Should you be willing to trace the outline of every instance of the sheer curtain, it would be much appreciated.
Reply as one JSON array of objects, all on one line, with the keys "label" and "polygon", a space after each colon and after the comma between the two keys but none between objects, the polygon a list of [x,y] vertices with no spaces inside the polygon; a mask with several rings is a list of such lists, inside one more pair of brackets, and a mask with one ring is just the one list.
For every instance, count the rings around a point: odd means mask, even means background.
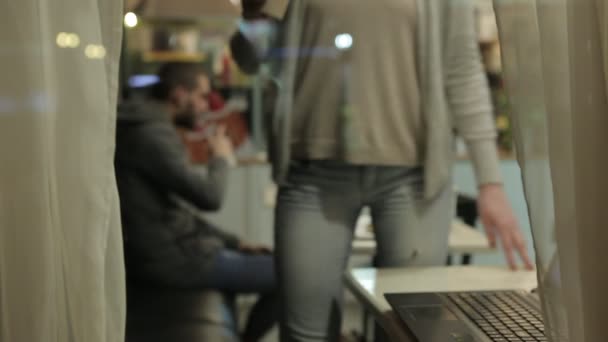
[{"label": "sheer curtain", "polygon": [[114,135],[119,51],[121,40],[122,2],[117,0],[21,0],[0,2],[0,342],[46,341],[55,342],[77,341],[103,342],[124,340],[124,275],[120,223],[113,168]]},{"label": "sheer curtain", "polygon": [[521,165],[537,257],[540,288],[549,334],[552,341],[603,341],[608,339],[608,334],[604,332],[605,319],[608,315],[608,269],[604,258],[608,240],[608,207],[605,200],[608,193],[608,179],[606,173],[608,162],[608,116],[606,72],[607,31],[606,6],[603,0],[495,0],[503,53],[503,65],[512,106],[518,158]]}]

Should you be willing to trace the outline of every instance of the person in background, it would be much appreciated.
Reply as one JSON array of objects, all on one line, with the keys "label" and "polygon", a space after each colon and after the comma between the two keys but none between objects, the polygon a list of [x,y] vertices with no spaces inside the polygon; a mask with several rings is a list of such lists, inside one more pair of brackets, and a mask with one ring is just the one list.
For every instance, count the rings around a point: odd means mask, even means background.
[{"label": "person in background", "polygon": [[238,31],[231,43],[235,58],[244,71],[256,72],[262,62],[268,62],[279,92],[270,121],[270,152],[276,181],[280,184],[275,219],[277,269],[282,302],[281,341],[335,341],[339,340],[343,289],[342,279],[348,258],[355,223],[363,207],[370,207],[378,244],[377,262],[380,267],[425,266],[445,264],[448,238],[454,208],[451,178],[453,127],[467,143],[478,183],[480,216],[492,245],[499,238],[510,266],[516,269],[515,252],[520,255],[527,269],[533,267],[518,225],[503,188],[495,139],[496,135],[487,84],[480,59],[474,26],[474,9],[471,1],[431,0],[357,0],[243,0],[243,16],[254,28],[257,20],[273,23],[277,31],[269,44],[256,35],[256,29]]},{"label": "person in background", "polygon": [[125,104],[119,107],[115,164],[125,239],[125,251],[128,274],[135,279],[173,288],[194,289],[215,289],[229,293],[248,293],[262,295],[251,311],[243,336],[243,341],[258,341],[276,322],[275,278],[273,257],[267,248],[248,245],[233,235],[219,229],[201,218],[200,210],[214,211],[221,207],[226,189],[229,169],[229,160],[233,158],[233,147],[223,127],[219,127],[208,139],[213,156],[204,171],[196,168],[189,162],[185,148],[177,132],[176,126],[187,129],[193,127],[197,117],[208,110],[209,79],[201,66],[188,63],[172,63],[161,66],[159,73],[159,82],[152,88],[149,101]]}]

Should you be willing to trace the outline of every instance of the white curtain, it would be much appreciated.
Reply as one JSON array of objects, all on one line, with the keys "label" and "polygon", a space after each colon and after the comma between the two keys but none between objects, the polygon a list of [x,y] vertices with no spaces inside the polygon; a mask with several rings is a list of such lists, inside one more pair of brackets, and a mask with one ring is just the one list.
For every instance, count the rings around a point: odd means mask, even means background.
[{"label": "white curtain", "polygon": [[608,334],[605,330],[605,319],[608,315],[608,266],[605,260],[608,238],[608,133],[608,116],[606,72],[607,28],[605,0],[495,0],[502,48],[505,77],[513,111],[514,127],[518,156],[521,165],[537,257],[540,287],[549,334],[552,341],[608,341]]},{"label": "white curtain", "polygon": [[124,341],[125,300],[123,259],[118,201],[113,169],[114,136],[119,52],[121,44],[122,3],[118,0],[5,0],[0,2],[0,342],[115,342]]}]

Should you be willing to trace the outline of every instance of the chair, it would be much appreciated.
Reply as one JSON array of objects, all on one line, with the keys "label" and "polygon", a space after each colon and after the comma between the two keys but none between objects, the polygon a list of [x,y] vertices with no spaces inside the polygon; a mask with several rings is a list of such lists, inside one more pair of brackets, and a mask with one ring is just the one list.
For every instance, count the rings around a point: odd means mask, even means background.
[{"label": "chair", "polygon": [[239,342],[239,337],[233,299],[227,297],[220,292],[209,290],[196,291],[147,287],[129,281],[127,288],[127,333],[126,342],[204,342],[208,341],[219,342]]}]

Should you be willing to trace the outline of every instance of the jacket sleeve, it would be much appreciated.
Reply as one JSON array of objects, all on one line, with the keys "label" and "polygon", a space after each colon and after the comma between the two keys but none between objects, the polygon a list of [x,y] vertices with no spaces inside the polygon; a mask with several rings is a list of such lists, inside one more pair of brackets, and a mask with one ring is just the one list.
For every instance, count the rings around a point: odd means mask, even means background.
[{"label": "jacket sleeve", "polygon": [[474,6],[471,0],[447,1],[446,21],[447,25],[446,32],[446,88],[449,105],[457,132],[465,141],[474,166],[477,181],[479,185],[502,182],[496,143],[497,134],[493,117],[493,112],[487,80],[481,59],[477,36],[474,24]]},{"label": "jacket sleeve", "polygon": [[175,130],[169,125],[159,125],[153,128],[147,128],[140,137],[142,149],[141,153],[143,160],[139,163],[139,167],[145,175],[159,186],[189,202],[200,210],[219,210],[222,204],[226,189],[229,167],[228,162],[221,158],[212,159],[205,170],[196,168],[191,164],[187,156],[185,147],[181,142]]},{"label": "jacket sleeve", "polygon": [[205,232],[210,235],[216,237],[220,239],[224,242],[225,247],[231,249],[235,250],[239,249],[240,244],[240,239],[235,235],[226,231],[222,230],[221,228],[217,227],[201,218],[205,225]]},{"label": "jacket sleeve", "polygon": [[240,246],[241,242],[240,238],[236,235],[222,229],[206,219],[201,211],[190,203],[185,201],[183,198],[177,197],[173,199],[185,210],[189,211],[197,220],[199,226],[206,237],[215,237],[221,240],[227,248],[237,250]]}]

